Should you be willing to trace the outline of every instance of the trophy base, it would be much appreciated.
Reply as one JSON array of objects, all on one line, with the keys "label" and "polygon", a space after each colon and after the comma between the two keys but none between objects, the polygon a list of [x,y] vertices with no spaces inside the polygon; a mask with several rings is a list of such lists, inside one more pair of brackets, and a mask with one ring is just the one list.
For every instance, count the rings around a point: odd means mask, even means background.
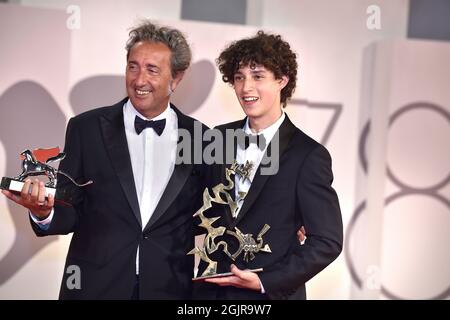
[{"label": "trophy base", "polygon": [[[197,277],[192,278],[192,281],[204,281],[205,279],[218,278],[230,276],[231,276],[235,275],[231,272],[227,272],[225,273],[215,274]],[[255,269],[247,269],[243,271],[248,271],[256,273],[264,271],[263,270],[263,268],[259,268]]]},{"label": "trophy base", "polygon": [[[4,190],[10,191],[16,194],[20,194],[23,187],[24,183],[23,181],[19,181],[8,177],[3,177],[1,181],[0,188]],[[47,195],[51,193],[54,197],[56,203],[68,206],[70,206],[71,200],[72,200],[68,193],[63,190],[58,189],[49,187],[45,187]]]}]

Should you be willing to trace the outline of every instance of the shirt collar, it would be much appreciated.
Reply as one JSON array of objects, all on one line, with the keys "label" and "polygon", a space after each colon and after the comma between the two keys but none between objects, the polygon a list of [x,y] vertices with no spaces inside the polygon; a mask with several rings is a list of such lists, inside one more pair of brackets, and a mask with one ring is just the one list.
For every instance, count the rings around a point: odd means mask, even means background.
[{"label": "shirt collar", "polygon": [[[277,131],[283,122],[286,116],[285,115],[284,111],[282,109],[282,114],[278,120],[268,127],[258,132],[258,135],[263,134],[266,141],[268,143],[270,142]],[[251,130],[249,124],[249,119],[247,116],[243,129],[246,134],[254,134]]]},{"label": "shirt collar", "polygon": [[170,106],[170,103],[168,103],[168,107],[160,114],[152,119],[148,119],[138,112],[132,104],[130,99],[128,99],[123,108],[125,129],[130,132],[134,132],[137,136],[134,126],[135,117],[137,116],[145,120],[153,120],[168,119],[165,121],[167,121],[166,125],[167,127],[168,123],[171,119],[170,115],[172,110]]}]

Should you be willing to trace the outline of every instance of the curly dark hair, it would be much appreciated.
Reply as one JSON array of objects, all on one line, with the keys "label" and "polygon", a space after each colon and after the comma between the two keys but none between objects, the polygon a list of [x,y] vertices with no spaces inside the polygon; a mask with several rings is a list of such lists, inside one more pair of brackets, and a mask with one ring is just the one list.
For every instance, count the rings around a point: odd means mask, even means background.
[{"label": "curly dark hair", "polygon": [[289,77],[289,83],[281,90],[281,102],[284,108],[287,102],[291,97],[296,87],[297,73],[297,66],[296,55],[291,49],[289,43],[283,40],[280,35],[268,34],[261,30],[253,37],[244,39],[231,43],[220,55],[216,60],[224,82],[234,85],[234,75],[242,65],[249,65],[258,64],[263,66],[274,73],[275,79],[281,79],[283,75]]}]

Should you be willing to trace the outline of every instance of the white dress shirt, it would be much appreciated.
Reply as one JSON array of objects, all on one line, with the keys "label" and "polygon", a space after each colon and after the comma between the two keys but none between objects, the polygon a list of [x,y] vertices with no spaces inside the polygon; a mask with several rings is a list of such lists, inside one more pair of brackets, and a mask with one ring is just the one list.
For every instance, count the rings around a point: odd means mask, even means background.
[{"label": "white dress shirt", "polygon": [[[176,152],[178,123],[175,111],[169,106],[161,114],[156,117],[151,119],[147,119],[138,112],[128,100],[123,109],[125,130],[130,156],[135,185],[138,198],[141,215],[142,227],[144,229],[155,209],[165,189],[174,169]],[[136,115],[145,120],[155,120],[166,119],[166,124],[163,133],[159,137],[152,128],[146,128],[138,135],[135,130],[134,124]]]},{"label": "white dress shirt", "polygon": [[[284,111],[279,119],[271,125],[256,134],[263,134],[266,141],[266,147],[262,150],[254,143],[250,144],[247,149],[243,149],[238,143],[237,149],[236,160],[238,164],[244,164],[248,161],[253,163],[253,169],[248,179],[243,180],[239,176],[235,175],[235,199],[238,199],[237,209],[234,216],[237,217],[241,209],[243,203],[245,199],[239,199],[239,192],[244,192],[248,193],[249,190],[258,168],[266,151],[268,145],[283,122],[285,118]],[[249,119],[247,118],[243,129],[245,133],[254,135],[249,125]]]},{"label": "white dress shirt", "polygon": [[[176,157],[176,151],[178,136],[177,132],[178,126],[177,116],[174,110],[168,105],[164,112],[152,119],[147,119],[135,109],[129,99],[123,108],[125,131],[130,155],[133,174],[140,210],[142,225],[142,229],[144,229],[151,217],[163,193],[174,170]],[[152,128],[146,128],[138,135],[135,129],[134,124],[136,115],[145,120],[155,120],[166,119],[166,124],[163,133],[159,137]],[[136,258],[136,273],[139,274],[139,247]]]}]

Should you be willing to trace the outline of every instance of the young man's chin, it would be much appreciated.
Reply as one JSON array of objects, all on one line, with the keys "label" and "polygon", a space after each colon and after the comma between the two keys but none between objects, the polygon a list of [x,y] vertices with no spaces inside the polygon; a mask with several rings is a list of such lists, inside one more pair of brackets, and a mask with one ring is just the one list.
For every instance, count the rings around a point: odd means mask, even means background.
[{"label": "young man's chin", "polygon": [[252,110],[244,109],[244,113],[245,113],[247,117],[252,118],[257,118],[259,116],[258,112],[255,111],[257,110]]}]

